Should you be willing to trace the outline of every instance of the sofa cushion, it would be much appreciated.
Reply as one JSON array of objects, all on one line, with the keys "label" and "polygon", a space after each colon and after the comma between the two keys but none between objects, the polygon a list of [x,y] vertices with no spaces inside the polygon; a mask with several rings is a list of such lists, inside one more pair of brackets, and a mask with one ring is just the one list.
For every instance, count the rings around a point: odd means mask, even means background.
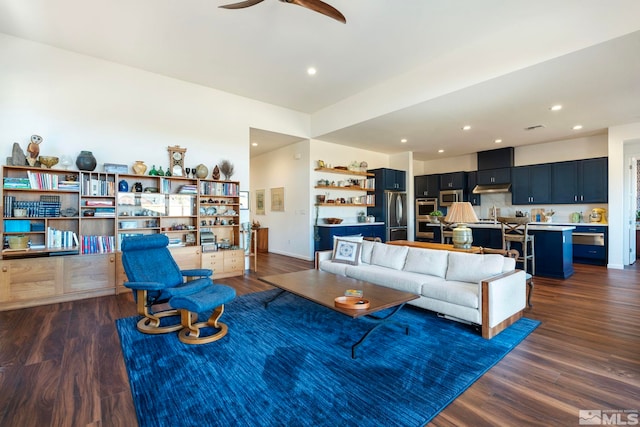
[{"label": "sofa cushion", "polygon": [[438,300],[475,309],[479,308],[479,297],[478,292],[479,288],[477,284],[458,281],[439,279],[433,277],[429,282],[422,285],[422,295],[429,298]]},{"label": "sofa cushion", "polygon": [[398,270],[402,270],[405,263],[408,250],[407,246],[388,245],[383,243],[375,242],[372,253],[371,264]]},{"label": "sofa cushion", "polygon": [[321,260],[318,265],[319,270],[335,274],[337,275],[346,276],[346,268],[350,265],[342,263],[336,263],[331,260]]},{"label": "sofa cushion", "polygon": [[372,252],[373,252],[374,242],[372,241],[364,240],[362,241],[361,254],[361,261],[362,263],[371,264]]},{"label": "sofa cushion", "polygon": [[395,270],[375,265],[369,265],[363,264],[358,266],[347,266],[346,272],[346,276],[356,279],[398,290],[420,295],[422,286],[423,275],[415,273],[403,272],[399,272]]},{"label": "sofa cushion", "polygon": [[505,258],[501,255],[497,254],[473,254],[458,252],[449,252],[448,257],[448,264],[446,276],[446,280],[451,281],[457,281],[473,283],[478,283],[482,280],[502,273],[502,270]]},{"label": "sofa cushion", "polygon": [[448,255],[448,251],[420,248],[409,247],[408,252],[403,270],[410,272],[425,274],[444,278],[447,271]]}]

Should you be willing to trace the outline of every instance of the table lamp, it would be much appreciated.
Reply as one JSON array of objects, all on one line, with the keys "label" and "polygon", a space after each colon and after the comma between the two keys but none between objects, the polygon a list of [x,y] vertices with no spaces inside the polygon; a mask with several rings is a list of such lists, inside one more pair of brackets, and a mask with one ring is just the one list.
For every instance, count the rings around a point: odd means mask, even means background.
[{"label": "table lamp", "polygon": [[457,227],[453,229],[453,244],[454,248],[470,249],[473,241],[472,234],[472,230],[465,225],[465,223],[474,223],[479,221],[473,209],[472,205],[468,202],[454,202],[449,208],[445,221],[451,223],[456,223]]}]

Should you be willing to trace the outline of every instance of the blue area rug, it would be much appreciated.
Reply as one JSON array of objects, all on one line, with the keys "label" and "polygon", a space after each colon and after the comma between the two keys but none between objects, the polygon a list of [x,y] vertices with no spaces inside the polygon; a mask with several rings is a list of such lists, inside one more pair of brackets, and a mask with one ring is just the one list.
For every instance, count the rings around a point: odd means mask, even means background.
[{"label": "blue area rug", "polygon": [[351,347],[372,324],[363,320],[355,320],[290,294],[285,294],[265,309],[263,302],[278,291],[267,291],[239,297],[225,306],[225,312],[221,320],[229,325],[229,333],[219,341],[203,345],[183,345],[175,333],[164,335],[145,335],[136,330],[137,317],[118,319],[117,324],[140,427],[164,426],[423,426],[517,345],[538,326],[539,322],[523,318],[491,340],[485,340],[468,326],[438,318],[432,313],[406,306],[394,319],[411,326],[409,336],[396,324],[379,328],[358,348],[358,359],[351,359]]}]

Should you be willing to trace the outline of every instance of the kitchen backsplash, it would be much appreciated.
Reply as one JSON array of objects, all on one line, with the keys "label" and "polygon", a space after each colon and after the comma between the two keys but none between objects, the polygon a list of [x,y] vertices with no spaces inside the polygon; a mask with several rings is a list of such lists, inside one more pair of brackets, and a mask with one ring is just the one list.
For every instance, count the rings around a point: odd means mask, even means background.
[{"label": "kitchen backsplash", "polygon": [[517,211],[530,214],[532,209],[543,209],[546,211],[555,211],[551,222],[562,223],[566,223],[570,222],[571,214],[575,212],[581,212],[585,218],[584,222],[588,222],[588,217],[592,209],[597,208],[603,208],[607,209],[608,204],[580,204],[560,205],[556,204],[540,205],[511,205],[511,193],[496,193],[494,194],[482,194],[481,206],[475,206],[474,209],[478,218],[485,219],[490,218],[490,212],[493,207],[500,208],[500,216],[515,216]]}]

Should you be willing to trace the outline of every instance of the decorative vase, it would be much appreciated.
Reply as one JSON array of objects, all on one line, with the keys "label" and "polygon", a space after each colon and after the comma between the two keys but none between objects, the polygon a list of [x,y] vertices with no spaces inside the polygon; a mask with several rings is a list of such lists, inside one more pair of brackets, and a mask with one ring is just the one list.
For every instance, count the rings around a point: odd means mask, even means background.
[{"label": "decorative vase", "polygon": [[143,189],[142,184],[141,182],[136,182],[135,184],[134,182],[133,188],[134,192],[142,192]]},{"label": "decorative vase", "polygon": [[135,174],[140,175],[144,175],[147,169],[146,163],[145,165],[143,161],[134,161],[136,162],[132,165],[132,169]]},{"label": "decorative vase", "polygon": [[76,160],[76,165],[79,170],[88,171],[93,171],[96,167],[97,164],[96,159],[93,155],[91,151],[81,151]]},{"label": "decorative vase", "polygon": [[208,169],[205,165],[201,164],[199,164],[196,168],[196,175],[198,178],[203,179],[207,177],[208,175]]},{"label": "decorative vase", "polygon": [[155,169],[155,165],[152,165],[152,169],[149,171],[149,175],[152,176],[156,176],[158,175],[158,171]]},{"label": "decorative vase", "polygon": [[160,166],[157,172],[157,175],[160,176],[165,176],[165,174],[163,170],[162,166]]},{"label": "decorative vase", "polygon": [[212,178],[215,180],[219,180],[220,176],[220,170],[218,166],[219,165],[216,165],[213,170],[212,174]]},{"label": "decorative vase", "polygon": [[123,180],[119,181],[118,187],[118,191],[123,192],[128,192],[128,188],[129,188],[127,181]]}]

